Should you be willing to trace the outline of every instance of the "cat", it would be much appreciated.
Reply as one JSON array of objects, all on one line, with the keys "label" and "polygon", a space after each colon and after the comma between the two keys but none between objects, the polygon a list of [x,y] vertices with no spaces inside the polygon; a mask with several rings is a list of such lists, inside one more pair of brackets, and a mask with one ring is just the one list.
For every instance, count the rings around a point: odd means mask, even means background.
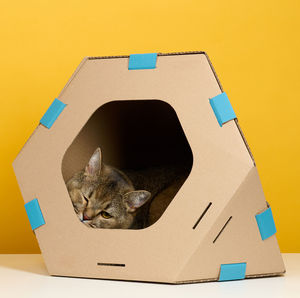
[{"label": "cat", "polygon": [[87,226],[95,228],[122,229],[141,229],[150,225],[149,218],[149,212],[152,200],[161,192],[173,183],[178,177],[182,177],[182,170],[178,173],[178,168],[161,166],[137,170],[120,170],[104,163],[101,149],[97,148],[84,169],[76,173],[67,181],[66,185],[75,211],[80,220]]},{"label": "cat", "polygon": [[147,203],[151,197],[151,192],[144,190],[135,190],[133,184],[125,174],[119,170],[103,163],[101,149],[97,148],[90,159],[84,170],[74,174],[72,178],[66,183],[69,194],[75,211],[82,222],[91,227],[98,228],[123,229],[136,228],[143,228],[145,222],[142,218],[142,211],[141,207]]}]

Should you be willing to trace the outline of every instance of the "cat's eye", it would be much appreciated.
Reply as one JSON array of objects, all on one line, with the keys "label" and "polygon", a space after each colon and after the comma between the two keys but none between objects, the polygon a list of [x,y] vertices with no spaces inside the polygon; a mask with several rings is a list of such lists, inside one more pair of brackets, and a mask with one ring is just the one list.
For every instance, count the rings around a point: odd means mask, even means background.
[{"label": "cat's eye", "polygon": [[105,211],[101,211],[100,214],[103,218],[108,219],[112,217],[109,213]]}]

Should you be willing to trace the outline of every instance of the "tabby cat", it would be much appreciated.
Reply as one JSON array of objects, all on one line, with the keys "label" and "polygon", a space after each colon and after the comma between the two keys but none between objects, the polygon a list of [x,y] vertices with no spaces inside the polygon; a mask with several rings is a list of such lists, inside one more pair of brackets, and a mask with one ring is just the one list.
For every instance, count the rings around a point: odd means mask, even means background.
[{"label": "tabby cat", "polygon": [[141,229],[149,226],[149,212],[151,201],[163,190],[171,184],[175,180],[178,173],[172,169],[164,167],[154,167],[138,171],[128,170],[120,170],[106,164],[103,161],[101,149],[97,148],[84,169],[74,174],[72,178],[66,183],[69,194],[75,211],[82,222],[89,227],[98,228],[123,229]]}]

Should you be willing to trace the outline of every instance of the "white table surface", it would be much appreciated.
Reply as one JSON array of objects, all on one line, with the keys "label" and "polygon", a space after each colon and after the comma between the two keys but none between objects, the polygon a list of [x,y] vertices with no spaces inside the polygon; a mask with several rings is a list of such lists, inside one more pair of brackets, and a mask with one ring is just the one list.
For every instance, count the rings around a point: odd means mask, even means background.
[{"label": "white table surface", "polygon": [[174,298],[179,297],[203,297],[207,298],[212,297],[228,297],[232,298],[237,297],[241,298],[248,297],[262,297],[266,298],[271,297],[300,297],[300,254],[283,254],[284,261],[286,266],[287,272],[285,276],[279,277],[259,278],[225,282],[215,282],[179,285],[172,285],[149,283],[119,281],[58,277],[49,276],[45,267],[41,255],[3,255],[0,255],[0,297],[7,298],[16,297],[20,298],[27,297],[33,298],[37,297],[41,298],[74,297],[88,298],[91,297],[107,298],[116,297],[120,298],[135,297],[143,298],[170,297]]}]

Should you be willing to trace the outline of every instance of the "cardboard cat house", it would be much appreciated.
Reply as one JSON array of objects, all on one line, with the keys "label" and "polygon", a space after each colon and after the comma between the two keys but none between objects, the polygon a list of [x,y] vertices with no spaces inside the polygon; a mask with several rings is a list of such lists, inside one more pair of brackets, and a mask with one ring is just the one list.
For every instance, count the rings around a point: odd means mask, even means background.
[{"label": "cardboard cat house", "polygon": [[[47,269],[51,275],[171,283],[181,283],[231,280],[256,277],[282,275],[285,270],[275,234],[276,230],[270,207],[265,199],[254,161],[228,98],[222,88],[207,56],[204,52],[163,54],[138,54],[127,56],[101,57],[88,57],[83,60],[58,97],[51,105],[39,124],[17,157],[13,164],[30,222],[38,241]],[[78,220],[64,182],[76,171],[83,167],[94,150],[99,146],[103,149],[106,163],[121,167],[127,164],[159,163],[165,160],[185,159],[191,163],[190,173],[163,214],[154,224],[142,230],[100,229],[88,228]]]}]

